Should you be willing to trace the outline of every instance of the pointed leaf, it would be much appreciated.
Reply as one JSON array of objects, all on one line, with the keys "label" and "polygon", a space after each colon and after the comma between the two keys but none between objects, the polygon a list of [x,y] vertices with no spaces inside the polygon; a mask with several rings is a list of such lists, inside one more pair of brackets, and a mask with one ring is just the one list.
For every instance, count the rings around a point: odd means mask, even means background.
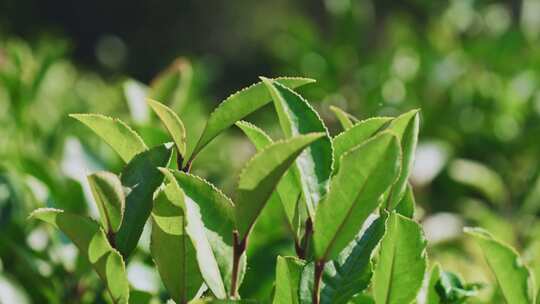
[{"label": "pointed leaf", "polygon": [[148,99],[148,103],[152,109],[160,119],[163,124],[172,138],[181,156],[185,158],[186,146],[186,134],[185,130],[184,125],[181,120],[175,112],[171,109],[160,102]]},{"label": "pointed leaf", "polygon": [[396,179],[399,173],[400,155],[399,145],[396,137],[390,133],[384,132],[345,154],[341,160],[342,168],[333,179],[331,187],[327,197],[317,210],[315,219],[313,240],[316,259],[325,261],[335,259],[338,255],[358,233],[363,223],[378,205],[378,199],[392,184]]},{"label": "pointed leaf", "polygon": [[392,121],[388,128],[388,129],[396,134],[399,138],[402,151],[402,160],[400,176],[389,192],[386,204],[387,210],[394,210],[405,194],[407,188],[408,180],[414,161],[414,155],[417,144],[419,129],[419,110],[412,110],[397,117]]},{"label": "pointed leaf", "polygon": [[441,270],[439,264],[436,264],[432,269],[429,275],[429,280],[427,283],[426,289],[425,296],[423,303],[428,304],[440,304],[441,302],[441,298],[439,295],[437,291],[437,284],[439,283]]},{"label": "pointed leaf", "polygon": [[[231,126],[237,121],[243,118],[257,110],[271,101],[270,95],[261,82],[259,82],[235,93],[222,102],[211,114],[207,122],[205,129],[191,155],[190,159],[194,159],[197,154],[215,137],[224,130]],[[315,82],[315,80],[306,78],[294,77],[279,77],[274,80],[290,87],[296,87]]]},{"label": "pointed leaf", "polygon": [[306,134],[312,132],[322,132],[326,135],[311,145],[300,155],[295,163],[295,172],[303,194],[309,214],[313,218],[315,214],[315,209],[321,199],[327,193],[333,168],[333,154],[332,141],[326,127],[317,113],[306,100],[298,94],[287,87],[279,83],[266,78],[261,78],[271,94],[278,116],[281,126],[286,138],[290,138],[299,134]]},{"label": "pointed leaf", "polygon": [[115,174],[109,172],[101,171],[90,175],[87,177],[92,193],[100,214],[100,219],[103,227],[107,233],[112,232],[117,232],[122,221],[125,207],[125,197],[120,180]]},{"label": "pointed leaf", "polygon": [[402,199],[399,203],[396,208],[396,212],[397,212],[402,215],[412,219],[414,216],[415,208],[416,204],[412,188],[413,187],[409,184],[408,183],[406,192]]},{"label": "pointed leaf", "polygon": [[120,157],[127,163],[136,155],[148,149],[141,137],[126,124],[119,119],[115,119],[99,114],[70,114],[70,117],[75,118],[87,126],[98,135],[117,152]]},{"label": "pointed leaf", "polygon": [[373,287],[374,297],[377,304],[396,304],[409,303],[415,299],[421,287],[426,267],[426,242],[419,224],[403,216],[393,212],[389,217],[387,224],[387,229],[380,246],[380,256],[374,272],[373,283]]},{"label": "pointed leaf", "polygon": [[240,175],[238,190],[238,197],[235,212],[237,229],[242,240],[248,233],[282,176],[291,165],[299,154],[309,145],[315,141],[323,137],[324,133],[312,133],[305,135],[301,135],[285,141],[276,142],[254,156],[247,164]]},{"label": "pointed leaf", "polygon": [[68,213],[57,209],[43,208],[35,211],[31,214],[31,218],[37,218],[50,224],[64,233],[77,247],[82,255],[87,258],[105,285],[114,303],[127,304],[129,295],[129,284],[127,278],[124,262],[119,253],[111,247],[104,232],[97,223],[85,217]]},{"label": "pointed leaf", "polygon": [[152,228],[150,250],[160,276],[163,283],[172,298],[177,303],[185,303],[195,296],[203,283],[203,279],[199,270],[196,258],[196,251],[186,231],[186,218],[182,208],[174,204],[166,197],[166,193],[170,196],[174,196],[174,185],[169,184],[162,193],[160,192],[154,203],[152,214]]},{"label": "pointed leaf", "polygon": [[[201,178],[179,171],[163,170],[168,180],[174,187],[174,192],[170,193],[169,199],[179,204],[184,210],[186,218],[186,231],[192,242],[197,252],[196,256],[203,277],[207,285],[218,298],[225,298],[230,290],[233,272],[233,258],[234,205],[231,200],[211,184]],[[242,258],[239,277],[241,281],[245,267],[245,256]]]},{"label": "pointed leaf", "polygon": [[[278,199],[283,207],[289,224],[291,228],[295,233],[297,240],[299,237],[301,220],[298,211],[297,207],[301,190],[292,170],[289,168],[278,183],[277,190],[279,196]],[[255,146],[258,152],[260,152],[273,143],[272,139],[262,130],[254,125],[244,121],[240,121],[235,124],[242,130]]]},{"label": "pointed leaf", "polygon": [[334,157],[334,172],[338,171],[342,155],[361,144],[384,128],[392,118],[386,117],[376,117],[365,120],[359,122],[351,128],[339,134],[333,139]]},{"label": "pointed leaf", "polygon": [[339,121],[343,129],[346,130],[350,129],[355,124],[360,121],[357,118],[341,109],[341,108],[334,106],[330,106],[330,109],[335,115]]},{"label": "pointed leaf", "polygon": [[121,174],[120,178],[123,186],[127,191],[124,216],[120,228],[115,237],[116,247],[122,254],[124,258],[128,257],[135,248],[143,230],[145,224],[152,210],[153,195],[155,191],[161,184],[163,180],[163,174],[156,168],[168,165],[171,155],[171,145],[160,145],[135,156],[126,166]]},{"label": "pointed leaf", "polygon": [[191,84],[193,71],[191,63],[184,58],[178,58],[166,69],[162,72],[154,79],[152,80],[149,95],[150,98],[160,101],[170,106],[170,108],[177,110],[183,106],[188,96],[189,88]]},{"label": "pointed leaf", "polygon": [[273,304],[299,304],[299,291],[300,281],[303,268],[306,262],[295,257],[284,257],[278,256],[276,268],[276,282],[274,299],[273,300]]},{"label": "pointed leaf", "polygon": [[509,246],[495,239],[490,233],[483,229],[479,228],[464,228],[465,233],[473,237],[480,246],[487,262],[494,274],[504,297],[508,303],[534,303],[533,289],[533,285],[530,278],[530,273],[515,250]]}]

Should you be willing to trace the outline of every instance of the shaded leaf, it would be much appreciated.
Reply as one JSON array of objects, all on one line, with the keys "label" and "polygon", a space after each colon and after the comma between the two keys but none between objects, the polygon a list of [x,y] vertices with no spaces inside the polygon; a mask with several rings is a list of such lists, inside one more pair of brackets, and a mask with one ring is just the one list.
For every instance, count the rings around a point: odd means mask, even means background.
[{"label": "shaded leaf", "polygon": [[302,150],[315,141],[325,135],[321,133],[311,133],[313,134],[301,135],[287,140],[274,143],[255,155],[247,164],[240,175],[238,187],[238,197],[235,210],[236,224],[241,239],[243,239],[248,233],[282,176],[291,165]]},{"label": "shaded leaf", "polygon": [[303,268],[306,262],[295,257],[284,257],[278,256],[276,268],[275,295],[274,294],[273,304],[299,304],[299,291],[300,281]]},{"label": "shaded leaf", "polygon": [[406,192],[402,199],[398,204],[396,208],[396,212],[402,215],[412,219],[414,217],[415,209],[416,204],[412,187],[409,183],[408,183]]},{"label": "shaded leaf", "polygon": [[529,270],[523,264],[517,252],[509,246],[493,238],[491,234],[485,230],[480,228],[464,228],[465,233],[473,237],[480,246],[487,262],[493,272],[504,297],[508,303],[534,303],[533,285],[531,281]]},{"label": "shaded leaf", "polygon": [[152,80],[150,87],[149,97],[167,104],[170,108],[178,110],[182,108],[185,103],[189,93],[189,89],[191,85],[193,70],[190,61],[184,58],[178,58],[166,69],[160,73],[157,77]]},{"label": "shaded leaf", "polygon": [[128,257],[135,248],[141,235],[145,224],[152,210],[153,195],[155,191],[161,184],[163,180],[163,174],[156,168],[167,166],[171,156],[172,151],[170,145],[160,145],[135,156],[126,166],[122,172],[120,177],[122,185],[127,190],[124,216],[120,228],[117,233],[115,240],[117,249],[121,252],[124,257]]},{"label": "shaded leaf", "polygon": [[378,198],[392,185],[399,173],[400,155],[399,145],[396,137],[390,133],[384,132],[345,154],[341,160],[342,168],[332,180],[331,189],[323,203],[318,207],[315,219],[313,241],[316,259],[325,261],[335,259],[338,255],[358,233],[363,223],[379,204]]},{"label": "shaded leaf", "polygon": [[422,233],[421,226],[415,222],[394,212],[391,213],[387,222],[387,229],[380,246],[380,255],[374,272],[373,283],[373,292],[375,300],[377,304],[396,304],[409,303],[415,299],[422,284],[426,267],[426,241]]},{"label": "shaded leaf", "polygon": [[78,120],[87,126],[104,140],[108,144],[112,147],[125,162],[129,162],[134,156],[148,149],[140,136],[127,125],[119,119],[115,119],[99,114],[70,114],[69,116]]},{"label": "shaded leaf", "polygon": [[[215,187],[206,181],[196,176],[179,171],[163,170],[169,181],[174,187],[172,192],[168,195],[169,199],[184,209],[186,220],[186,231],[196,250],[196,256],[203,278],[216,297],[224,299],[231,290],[233,259],[234,206],[231,200]],[[241,282],[245,268],[245,256],[242,256],[239,278],[239,284]]]},{"label": "shaded leaf", "polygon": [[148,100],[147,102],[160,119],[163,124],[172,138],[181,156],[184,157],[186,152],[186,134],[184,125],[181,120],[178,116],[173,110],[161,103],[157,101],[152,100]]},{"label": "shaded leaf", "polygon": [[350,129],[356,123],[360,121],[357,118],[341,109],[341,108],[334,106],[330,106],[329,108],[335,115],[339,121],[343,129],[346,130]]},{"label": "shaded leaf", "polygon": [[122,221],[125,205],[125,197],[120,179],[113,173],[103,171],[91,174],[87,177],[89,185],[100,214],[100,219],[103,227],[107,233],[112,232],[117,232]]},{"label": "shaded leaf", "polygon": [[32,218],[37,218],[50,224],[64,233],[77,247],[82,255],[87,258],[105,285],[114,303],[128,304],[129,288],[124,262],[120,254],[115,250],[110,245],[105,234],[98,224],[88,218],[64,212],[57,209],[44,208],[34,211],[31,215]]},{"label": "shaded leaf", "polygon": [[[265,88],[261,81],[253,85],[235,93],[222,102],[211,114],[208,120],[205,128],[196,146],[191,154],[189,159],[193,159],[211,140],[224,130],[231,126],[237,121],[247,116],[271,101],[271,96]],[[295,77],[280,77],[275,80],[290,87],[295,87],[314,82],[312,79]]]},{"label": "shaded leaf", "polygon": [[169,184],[158,196],[154,202],[152,214],[152,230],[151,235],[150,250],[160,276],[163,283],[172,298],[178,303],[185,303],[195,296],[203,283],[203,279],[199,270],[196,258],[196,251],[186,231],[186,218],[182,208],[178,205],[174,205],[165,195],[174,196],[175,192],[174,185]]},{"label": "shaded leaf", "polygon": [[278,82],[265,78],[261,78],[272,96],[281,127],[287,139],[294,136],[316,132],[322,132],[325,136],[314,142],[297,158],[293,171],[296,175],[302,190],[302,196],[305,200],[309,214],[313,218],[315,214],[315,209],[321,199],[327,193],[333,168],[333,163],[332,142],[327,129],[317,113],[305,99],[295,92]]},{"label": "shaded leaf", "polygon": [[334,171],[338,172],[341,156],[348,151],[358,146],[384,128],[392,118],[388,117],[376,117],[365,120],[359,122],[351,128],[339,134],[333,139],[334,157]]}]

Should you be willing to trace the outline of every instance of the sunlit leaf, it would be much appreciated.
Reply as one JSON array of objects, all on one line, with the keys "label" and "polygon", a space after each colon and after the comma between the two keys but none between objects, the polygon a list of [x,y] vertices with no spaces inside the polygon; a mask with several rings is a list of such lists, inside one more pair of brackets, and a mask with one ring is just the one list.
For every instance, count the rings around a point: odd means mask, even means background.
[{"label": "sunlit leaf", "polygon": [[52,225],[61,231],[76,245],[80,252],[92,265],[94,269],[104,283],[114,303],[123,304],[128,304],[129,288],[124,262],[120,254],[111,247],[104,232],[97,223],[85,217],[63,212],[63,210],[44,208],[34,211],[30,216],[39,219]]},{"label": "sunlit leaf", "polygon": [[465,233],[473,237],[480,246],[487,262],[493,272],[504,297],[508,303],[534,303],[534,294],[532,281],[529,270],[523,264],[517,252],[509,246],[495,239],[490,233],[483,229],[479,228],[464,228]]},{"label": "sunlit leaf", "polygon": [[238,187],[238,195],[236,207],[236,223],[239,234],[242,239],[246,236],[277,185],[282,176],[291,165],[302,150],[315,141],[323,137],[324,133],[311,133],[313,134],[300,135],[287,140],[274,143],[255,155],[247,164],[240,175]]},{"label": "sunlit leaf", "polygon": [[335,115],[339,121],[343,129],[347,130],[354,126],[353,125],[359,121],[357,118],[341,109],[341,108],[334,106],[330,106],[330,109]]},{"label": "sunlit leaf", "polygon": [[107,233],[112,232],[117,232],[122,221],[125,207],[125,197],[120,179],[114,174],[109,172],[102,171],[91,174],[87,177],[92,193],[100,214],[100,219],[103,227]]},{"label": "sunlit leaf", "polygon": [[412,220],[394,212],[388,217],[386,232],[380,246],[380,255],[374,272],[373,281],[373,292],[375,300],[377,304],[396,304],[409,303],[415,299],[421,287],[426,267],[426,241],[422,233],[421,226]]},{"label": "sunlit leaf", "polygon": [[184,125],[181,120],[178,116],[172,109],[161,103],[157,101],[152,100],[148,100],[148,103],[153,110],[160,119],[163,124],[172,138],[181,156],[184,157],[186,150],[186,134]]},{"label": "sunlit leaf", "polygon": [[384,132],[345,154],[341,160],[342,168],[332,180],[331,189],[326,198],[318,207],[315,219],[313,240],[315,255],[318,260],[330,260],[335,258],[358,233],[363,223],[378,205],[380,196],[390,187],[399,174],[400,154],[399,144],[396,137],[390,133]]},{"label": "sunlit leaf", "polygon": [[70,114],[70,116],[78,120],[87,126],[98,135],[117,152],[120,157],[127,163],[136,155],[148,149],[140,136],[127,125],[119,119],[115,119],[99,114]]},{"label": "sunlit leaf", "polygon": [[[271,101],[271,96],[262,83],[263,82],[259,82],[253,85],[235,93],[222,102],[212,113],[208,120],[205,128],[196,146],[190,155],[189,159],[193,159],[211,140],[224,130],[233,125],[236,121],[240,120],[265,105]],[[280,78],[276,78],[276,81],[293,88],[306,84],[314,82],[312,79],[295,77],[284,77]]]},{"label": "sunlit leaf", "polygon": [[409,183],[408,183],[406,192],[402,199],[398,204],[395,210],[400,214],[407,217],[412,219],[414,216],[415,210],[415,206],[416,204],[412,187]]}]

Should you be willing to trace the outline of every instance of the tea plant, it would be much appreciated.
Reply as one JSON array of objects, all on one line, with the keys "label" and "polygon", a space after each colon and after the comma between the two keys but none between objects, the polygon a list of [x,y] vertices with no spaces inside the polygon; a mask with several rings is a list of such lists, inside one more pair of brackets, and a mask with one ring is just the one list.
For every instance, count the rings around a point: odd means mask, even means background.
[{"label": "tea plant", "polygon": [[[94,114],[75,114],[71,116],[90,128],[112,147],[127,164],[119,175],[109,172],[92,173],[88,178],[100,216],[99,221],[55,209],[38,209],[30,216],[49,223],[69,237],[89,261],[104,284],[113,303],[140,302],[141,293],[130,288],[125,268],[150,217],[151,223],[151,255],[168,294],[176,303],[251,303],[263,302],[282,303],[462,303],[477,295],[481,285],[463,283],[457,275],[443,270],[438,265],[427,271],[426,243],[421,226],[414,220],[415,200],[408,178],[412,167],[419,129],[419,112],[414,110],[397,117],[378,117],[360,121],[339,109],[333,109],[345,130],[332,138],[324,123],[310,104],[292,89],[314,81],[306,78],[262,78],[260,82],[230,96],[212,113],[200,138],[192,146],[186,136],[186,128],[177,114],[166,105],[154,100],[147,101],[169,133],[173,142],[148,148],[139,135],[120,120]],[[246,254],[250,235],[262,211],[270,201],[278,202],[294,243],[297,256],[277,256],[273,299],[243,300],[239,292],[249,260]],[[245,165],[239,177],[235,199],[231,199],[209,182],[189,172],[198,153],[219,134],[234,125],[241,129],[258,151]],[[509,303],[534,303],[532,277],[515,251],[480,228],[467,228],[466,233],[477,240],[496,278],[503,297]],[[241,119],[271,102],[274,106],[284,139],[274,140],[261,129]]]}]

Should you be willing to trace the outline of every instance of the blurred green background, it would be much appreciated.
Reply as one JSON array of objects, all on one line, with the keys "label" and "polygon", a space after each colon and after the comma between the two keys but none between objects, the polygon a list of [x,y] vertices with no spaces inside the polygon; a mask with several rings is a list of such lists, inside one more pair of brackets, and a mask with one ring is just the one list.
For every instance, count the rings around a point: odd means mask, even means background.
[{"label": "blurred green background", "polygon": [[[377,115],[395,115],[413,108],[421,108],[421,131],[415,166],[411,178],[419,206],[417,213],[430,243],[429,256],[445,268],[462,274],[468,281],[492,283],[483,288],[481,297],[487,304],[502,301],[476,246],[460,233],[464,225],[481,225],[518,249],[540,281],[540,21],[540,0],[483,1],[479,0],[429,1],[425,0],[223,1],[75,1],[1,0],[0,5],[0,303],[105,303],[102,286],[71,243],[64,237],[26,217],[36,207],[50,206],[85,214],[97,214],[87,193],[86,174],[103,168],[118,172],[122,164],[116,154],[90,131],[68,117],[68,113],[85,112],[98,113],[121,118],[135,128],[150,146],[167,140],[167,135],[145,105],[144,96],[153,96],[173,107],[183,120],[193,145],[212,109],[230,94],[258,80],[258,76],[302,76],[315,78],[318,82],[300,90],[328,123],[333,135],[341,130],[328,106],[336,105],[362,119]],[[245,297],[270,298],[276,255],[292,252],[291,242],[276,208],[267,208],[258,224],[248,251],[249,268],[241,293]],[[232,195],[238,172],[254,149],[234,127],[214,141],[193,165],[194,173],[205,177]],[[158,299],[167,299],[148,254],[148,243],[144,236],[138,251],[127,269],[134,288],[150,292]],[[279,137],[274,110],[269,105],[248,119]]]}]

